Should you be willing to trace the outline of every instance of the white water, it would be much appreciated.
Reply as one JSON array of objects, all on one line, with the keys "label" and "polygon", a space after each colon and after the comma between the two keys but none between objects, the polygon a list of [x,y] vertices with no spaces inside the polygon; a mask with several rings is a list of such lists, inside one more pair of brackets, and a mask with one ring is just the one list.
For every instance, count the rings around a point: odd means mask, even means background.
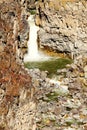
[{"label": "white water", "polygon": [[34,19],[33,15],[29,15],[31,16],[28,18],[30,29],[29,39],[28,44],[28,52],[29,53],[25,54],[24,58],[24,62],[33,61],[41,61],[46,60],[49,58],[38,51],[37,37],[37,32],[39,31],[39,27],[35,25]]}]

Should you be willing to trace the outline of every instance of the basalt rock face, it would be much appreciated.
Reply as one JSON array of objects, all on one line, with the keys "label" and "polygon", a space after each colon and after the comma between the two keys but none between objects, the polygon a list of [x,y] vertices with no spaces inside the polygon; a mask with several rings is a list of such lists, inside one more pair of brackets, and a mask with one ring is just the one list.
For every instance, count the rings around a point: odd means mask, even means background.
[{"label": "basalt rock face", "polygon": [[37,9],[36,22],[37,25],[41,26],[41,28],[38,34],[38,37],[41,48],[42,47],[54,50],[54,51],[66,53],[70,53],[73,55],[86,52],[87,50],[87,16],[87,1],[83,0],[61,0],[63,1],[57,0],[48,0],[50,1],[44,0],[43,2],[39,2],[37,5]]},{"label": "basalt rock face", "polygon": [[[31,123],[31,116],[28,114],[26,113],[29,113],[30,109],[35,108],[35,104],[28,101],[31,99],[31,88],[32,90],[31,78],[27,72],[20,63],[20,58],[19,58],[21,50],[25,45],[26,39],[27,41],[28,29],[28,25],[26,19],[26,15],[24,15],[24,10],[20,2],[21,1],[11,0],[4,0],[0,1],[0,130],[11,130],[28,129]],[[19,50],[19,54],[18,56],[18,52]],[[25,128],[24,126],[25,124]]]},{"label": "basalt rock face", "polygon": [[[29,38],[28,35],[29,37],[29,27],[27,21],[27,15],[25,14],[25,10],[21,4],[21,2],[19,1],[17,2],[12,0],[8,1],[8,0],[7,1],[3,0],[2,2],[1,0],[0,7],[0,18],[2,22],[3,23],[0,23],[2,28],[0,29],[1,31],[0,30],[1,35],[0,33],[1,37],[1,42],[5,44],[7,43],[6,39],[8,38],[8,43],[11,36],[14,39],[15,45],[17,52],[17,57],[19,61],[19,59],[22,60],[23,58],[23,53],[24,53],[23,49],[27,47],[27,42]],[[10,33],[11,31],[11,35]],[[5,29],[2,29],[3,28]],[[5,35],[2,35],[3,34]]]}]

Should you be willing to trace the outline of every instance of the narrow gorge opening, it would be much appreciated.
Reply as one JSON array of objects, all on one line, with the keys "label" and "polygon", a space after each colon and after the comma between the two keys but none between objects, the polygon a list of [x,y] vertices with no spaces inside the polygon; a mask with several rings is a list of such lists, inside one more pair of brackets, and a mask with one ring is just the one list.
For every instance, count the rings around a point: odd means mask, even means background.
[{"label": "narrow gorge opening", "polygon": [[51,52],[47,53],[44,51],[39,50],[41,51],[39,51],[37,39],[37,36],[38,38],[37,34],[40,28],[38,25],[37,27],[35,23],[35,19],[34,15],[30,15],[30,17],[28,19],[29,24],[30,28],[29,39],[28,43],[27,47],[28,45],[28,51],[26,55],[25,53],[24,59],[25,67],[29,69],[40,69],[42,71],[48,71],[49,78],[50,77],[52,78],[53,75],[55,75],[58,69],[61,69],[65,67],[65,65],[71,63],[71,60],[66,58],[62,58],[57,55],[53,54],[55,55],[51,55]]}]

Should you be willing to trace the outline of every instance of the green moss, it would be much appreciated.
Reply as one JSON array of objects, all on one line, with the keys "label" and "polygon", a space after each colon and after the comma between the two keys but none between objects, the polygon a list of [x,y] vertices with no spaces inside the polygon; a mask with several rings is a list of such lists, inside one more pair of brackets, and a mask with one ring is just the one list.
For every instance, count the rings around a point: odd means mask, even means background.
[{"label": "green moss", "polygon": [[67,126],[71,126],[73,123],[70,121],[68,121],[66,122]]},{"label": "green moss", "polygon": [[75,119],[71,119],[71,120],[66,121],[67,126],[71,126],[72,124],[75,125],[75,124],[77,125],[81,125],[85,124],[81,121]]},{"label": "green moss", "polygon": [[65,65],[68,64],[72,63],[72,60],[70,59],[61,58],[57,59],[54,58],[54,59],[46,61],[40,62],[31,62],[25,63],[25,67],[29,69],[39,68],[41,70],[50,72],[49,73],[49,77],[52,77],[54,73],[55,75],[57,71],[59,69],[65,68],[63,67],[67,66]]},{"label": "green moss", "polygon": [[67,126],[71,126],[72,124],[75,125],[73,124],[82,125],[85,124],[81,121],[75,119],[71,119],[71,120],[66,121]]},{"label": "green moss", "polygon": [[56,100],[58,100],[58,94],[55,92],[51,92],[53,93],[49,93],[45,95],[47,96],[49,101]]},{"label": "green moss", "polygon": [[77,124],[79,125],[83,125],[85,124],[81,121],[77,121]]},{"label": "green moss", "polygon": [[31,14],[32,15],[36,14],[36,10],[31,10],[29,11]]},{"label": "green moss", "polygon": [[78,122],[74,119],[71,119],[66,121],[67,126],[71,126],[72,124],[76,124]]}]

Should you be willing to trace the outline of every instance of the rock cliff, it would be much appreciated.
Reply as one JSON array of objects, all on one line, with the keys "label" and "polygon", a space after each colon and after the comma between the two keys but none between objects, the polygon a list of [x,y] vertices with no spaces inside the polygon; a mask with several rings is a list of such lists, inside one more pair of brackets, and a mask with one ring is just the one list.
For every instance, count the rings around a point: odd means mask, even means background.
[{"label": "rock cliff", "polygon": [[38,2],[37,5],[37,11],[36,20],[36,24],[40,26],[41,28],[38,34],[38,36],[40,47],[46,48],[51,50],[51,49],[57,52],[69,53],[73,56],[72,57],[81,53],[85,53],[87,50],[86,51],[87,43],[87,1],[83,0],[48,0],[50,1],[45,0],[42,2]]},{"label": "rock cliff", "polygon": [[[87,37],[87,16],[86,18],[87,10],[87,1],[69,0],[53,0],[38,0],[35,4],[35,0],[0,0],[0,130],[34,130],[38,129],[43,130],[51,129],[53,130],[68,129],[66,130],[72,129],[76,130],[78,129],[83,130],[87,130],[87,119],[86,121],[87,115],[87,101],[86,103],[87,95],[87,56],[84,61],[82,56],[76,60],[74,62],[71,66],[67,67],[66,72],[66,77],[64,77],[63,82],[67,84],[67,89],[69,89],[69,95],[63,96],[65,95],[56,95],[53,92],[54,89],[59,90],[55,84],[49,84],[50,79],[47,78],[47,73],[37,69],[28,71],[22,64],[23,56],[26,51],[28,38],[29,34],[29,27],[27,21],[27,17],[30,15],[29,10],[33,10],[36,8],[37,12],[36,13],[36,24],[41,27],[38,33],[38,39],[40,46],[46,48],[51,49],[55,51],[65,53],[69,53],[73,55],[76,55],[84,52],[86,55]],[[61,74],[63,70],[60,70]]]},{"label": "rock cliff", "polygon": [[[31,128],[32,120],[31,122],[32,118],[29,114],[27,115],[32,108],[32,107],[35,108],[35,104],[28,101],[32,100],[31,99],[31,91],[33,87],[32,83],[31,82],[31,78],[27,72],[23,67],[21,64],[21,61],[23,57],[23,48],[26,47],[25,43],[27,42],[28,38],[29,29],[28,24],[26,20],[27,16],[25,13],[25,8],[21,3],[21,1],[11,0],[0,0],[0,130],[10,130],[27,129],[28,127]],[[26,126],[26,122],[28,122],[27,124]],[[25,124],[25,128],[24,126]]]}]

